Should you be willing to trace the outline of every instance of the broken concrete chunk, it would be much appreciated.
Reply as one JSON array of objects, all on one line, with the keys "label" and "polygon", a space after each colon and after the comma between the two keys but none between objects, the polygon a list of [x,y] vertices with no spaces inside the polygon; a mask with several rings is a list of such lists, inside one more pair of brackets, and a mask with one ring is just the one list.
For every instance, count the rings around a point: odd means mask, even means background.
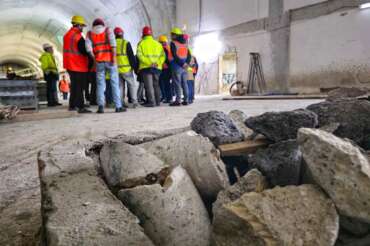
[{"label": "broken concrete chunk", "polygon": [[[120,246],[124,242],[128,245],[139,246],[143,245],[148,246],[153,246],[151,240],[144,234],[143,230],[139,225],[139,220],[126,208],[122,204],[109,190],[103,181],[97,175],[94,165],[91,165],[91,160],[81,154],[83,149],[74,145],[76,151],[60,152],[55,156],[52,151],[46,151],[41,153],[38,160],[40,169],[41,193],[42,200],[41,210],[43,222],[43,240],[45,245],[54,246],[87,245],[85,246],[102,245]],[[72,169],[67,167],[70,163],[72,155],[73,157],[73,164],[77,166]],[[66,163],[67,169],[63,169]],[[60,172],[55,172],[58,168]]]},{"label": "broken concrete chunk", "polygon": [[321,190],[312,185],[290,186],[282,188],[278,187],[271,190],[266,190],[260,193],[251,192],[244,195],[238,200],[223,206],[221,211],[218,212],[214,218],[213,227],[214,238],[217,246],[235,246],[246,245],[250,246],[273,245],[280,245],[299,246],[304,245],[327,246],[334,245],[338,234],[339,226],[339,219],[333,203]]},{"label": "broken concrete chunk", "polygon": [[199,135],[192,131],[189,131],[184,133],[139,145],[165,162],[165,164],[174,167],[180,165],[187,171],[204,200],[209,200],[213,201],[216,199],[218,192],[227,186],[228,182],[225,166],[220,158],[218,150],[214,146],[208,139]]},{"label": "broken concrete chunk", "polygon": [[235,125],[239,130],[239,131],[243,133],[244,137],[244,139],[250,139],[254,133],[253,131],[244,124],[245,120],[248,118],[246,114],[239,110],[234,110],[229,113],[229,117],[231,118]]},{"label": "broken concrete chunk", "polygon": [[210,223],[207,212],[201,199],[189,176],[182,167],[176,167],[167,179],[162,187],[158,184],[150,186],[140,186],[130,189],[119,191],[118,196],[127,207],[135,214],[139,217],[146,233],[153,241],[156,245],[167,246],[195,246],[208,246],[210,242]]},{"label": "broken concrete chunk", "polygon": [[370,149],[370,101],[364,101],[353,99],[355,100],[344,100],[332,102],[324,102],[316,104],[311,105],[306,109],[308,109],[314,112],[318,115],[319,123],[319,127],[327,125],[331,123],[338,123],[341,125],[333,133],[338,137],[351,139],[364,149]]},{"label": "broken concrete chunk", "polygon": [[370,224],[359,221],[355,219],[343,216],[340,216],[340,225],[342,229],[352,234],[352,235],[359,236],[359,237],[364,236],[370,233]]},{"label": "broken concrete chunk", "polygon": [[[145,184],[141,182],[147,182],[150,184],[151,180],[150,179],[161,173],[161,171],[165,170],[167,166],[155,156],[149,153],[141,147],[131,145],[124,143],[113,142],[105,144],[100,153],[101,164],[105,178],[110,187],[128,188]],[[148,180],[144,180],[145,176]],[[157,180],[153,180],[154,184]]]},{"label": "broken concrete chunk", "polygon": [[340,123],[330,123],[330,124],[320,127],[319,129],[330,133],[334,133],[340,126]]},{"label": "broken concrete chunk", "polygon": [[329,92],[328,94],[327,101],[332,101],[339,100],[347,98],[355,98],[366,95],[368,94],[368,90],[365,88],[360,88],[354,87],[348,88],[343,87],[336,89]]},{"label": "broken concrete chunk", "polygon": [[296,139],[298,130],[303,127],[310,128],[315,128],[318,123],[317,115],[309,110],[300,109],[298,110],[283,112],[270,112],[263,114],[259,116],[253,117],[248,118],[245,122],[246,126],[252,129],[257,133],[263,134],[266,138],[274,142],[278,142],[292,139]]},{"label": "broken concrete chunk", "polygon": [[261,192],[267,188],[268,188],[267,182],[264,176],[256,169],[252,169],[235,184],[226,188],[226,189],[220,192],[217,197],[217,201],[213,205],[213,214],[217,213],[217,211],[222,205],[227,204],[240,198],[244,194],[250,192]]},{"label": "broken concrete chunk", "polygon": [[370,165],[366,155],[359,148],[352,145],[351,142],[344,140],[324,131],[313,129],[300,129],[298,136],[298,141],[305,160],[316,183],[323,188],[334,202],[337,207],[340,214],[345,216],[354,218],[370,224]]},{"label": "broken concrete chunk", "polygon": [[222,112],[216,111],[212,111],[204,113],[200,113],[195,117],[191,123],[191,129],[201,135],[208,138],[217,146],[222,144],[226,144],[231,143],[240,142],[244,140],[244,136],[242,132],[238,129],[232,120],[229,116]]},{"label": "broken concrete chunk", "polygon": [[370,235],[369,235],[362,237],[355,237],[352,235],[341,232],[335,245],[336,246],[369,246],[370,244]]},{"label": "broken concrete chunk", "polygon": [[298,143],[294,140],[290,140],[274,144],[269,146],[268,148],[259,150],[256,154],[252,155],[248,160],[249,164],[261,171],[262,173],[267,179],[270,185],[274,187],[276,186],[299,185],[301,180],[302,158],[302,154],[299,148]]}]

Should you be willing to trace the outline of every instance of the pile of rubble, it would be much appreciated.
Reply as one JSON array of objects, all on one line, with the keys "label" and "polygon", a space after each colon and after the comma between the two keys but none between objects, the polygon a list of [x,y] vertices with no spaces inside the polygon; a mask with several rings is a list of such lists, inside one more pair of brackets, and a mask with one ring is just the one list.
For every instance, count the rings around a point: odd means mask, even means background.
[{"label": "pile of rubble", "polygon": [[[185,129],[171,133],[146,133],[133,136],[123,136],[96,144],[88,151],[80,145],[54,147],[49,151],[40,153],[39,164],[42,196],[43,234],[45,245],[138,245],[179,246],[288,245],[347,246],[370,245],[370,164],[367,152],[370,148],[370,101],[353,99],[327,101],[298,110],[287,112],[272,112],[254,117],[248,117],[238,110],[228,114],[215,111],[200,114],[191,122],[191,130]],[[245,173],[237,172],[238,181],[231,186],[227,166],[234,164],[221,157],[218,147],[222,145],[250,141],[257,138],[266,138],[270,144],[254,153],[237,156],[238,164],[244,166]]]},{"label": "pile of rubble", "polygon": [[16,106],[12,105],[8,106],[3,106],[5,105],[0,104],[0,121],[5,120],[10,120],[14,119],[19,112],[21,110]]}]

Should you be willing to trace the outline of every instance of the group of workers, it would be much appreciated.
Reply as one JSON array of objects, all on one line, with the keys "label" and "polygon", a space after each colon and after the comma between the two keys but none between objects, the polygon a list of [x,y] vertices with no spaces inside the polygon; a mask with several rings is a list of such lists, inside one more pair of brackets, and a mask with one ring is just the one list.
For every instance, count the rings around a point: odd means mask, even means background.
[{"label": "group of workers", "polygon": [[[70,87],[64,76],[58,86],[66,99],[66,94],[70,89],[69,110],[76,110],[80,113],[92,113],[86,108],[85,99],[89,101],[91,105],[98,105],[97,113],[103,113],[107,103],[113,103],[117,113],[125,112],[128,105],[125,100],[127,87],[127,100],[135,109],[140,103],[146,107],[155,107],[167,102],[170,106],[178,106],[191,104],[194,100],[194,82],[198,67],[197,61],[189,47],[189,35],[183,33],[180,28],[173,28],[171,32],[171,43],[165,35],[161,35],[158,41],[153,38],[152,29],[147,26],[143,28],[142,39],[137,46],[136,56],[130,43],[125,39],[124,30],[118,26],[113,30],[105,25],[104,20],[99,18],[94,20],[91,30],[87,32],[86,38],[81,34],[86,26],[83,16],[73,16],[72,21],[72,28],[64,35],[63,52],[63,65],[68,73],[70,80]],[[41,65],[47,85],[47,96],[48,106],[55,106],[59,105],[57,93],[57,83],[59,75],[53,52],[53,47],[46,43],[43,47],[44,52],[40,58]]]}]

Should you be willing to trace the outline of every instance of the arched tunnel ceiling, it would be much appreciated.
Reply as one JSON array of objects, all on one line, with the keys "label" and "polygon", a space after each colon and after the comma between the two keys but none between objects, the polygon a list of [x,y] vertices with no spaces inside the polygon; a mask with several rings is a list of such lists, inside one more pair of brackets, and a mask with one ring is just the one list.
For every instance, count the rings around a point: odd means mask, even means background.
[{"label": "arched tunnel ceiling", "polygon": [[59,64],[62,64],[61,53],[63,35],[70,27],[70,20],[72,16],[77,14],[84,16],[88,23],[88,27],[85,31],[90,27],[93,20],[98,17],[104,18],[110,27],[118,25],[124,28],[128,39],[135,45],[139,41],[141,29],[144,25],[151,25],[155,34],[157,35],[168,32],[175,21],[175,0],[0,0],[0,64],[9,63],[27,64],[31,67],[36,68],[40,73],[38,59],[42,51],[42,44],[47,42],[52,44],[56,49],[56,56]]}]

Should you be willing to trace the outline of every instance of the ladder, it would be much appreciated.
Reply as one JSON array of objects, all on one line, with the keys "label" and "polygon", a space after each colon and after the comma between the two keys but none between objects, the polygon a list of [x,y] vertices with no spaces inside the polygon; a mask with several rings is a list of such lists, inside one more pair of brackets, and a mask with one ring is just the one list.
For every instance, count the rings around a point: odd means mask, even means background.
[{"label": "ladder", "polygon": [[250,64],[248,80],[247,89],[247,94],[255,94],[259,95],[263,94],[266,90],[266,83],[264,78],[261,60],[260,55],[261,54],[253,52],[251,53],[250,54]]}]

